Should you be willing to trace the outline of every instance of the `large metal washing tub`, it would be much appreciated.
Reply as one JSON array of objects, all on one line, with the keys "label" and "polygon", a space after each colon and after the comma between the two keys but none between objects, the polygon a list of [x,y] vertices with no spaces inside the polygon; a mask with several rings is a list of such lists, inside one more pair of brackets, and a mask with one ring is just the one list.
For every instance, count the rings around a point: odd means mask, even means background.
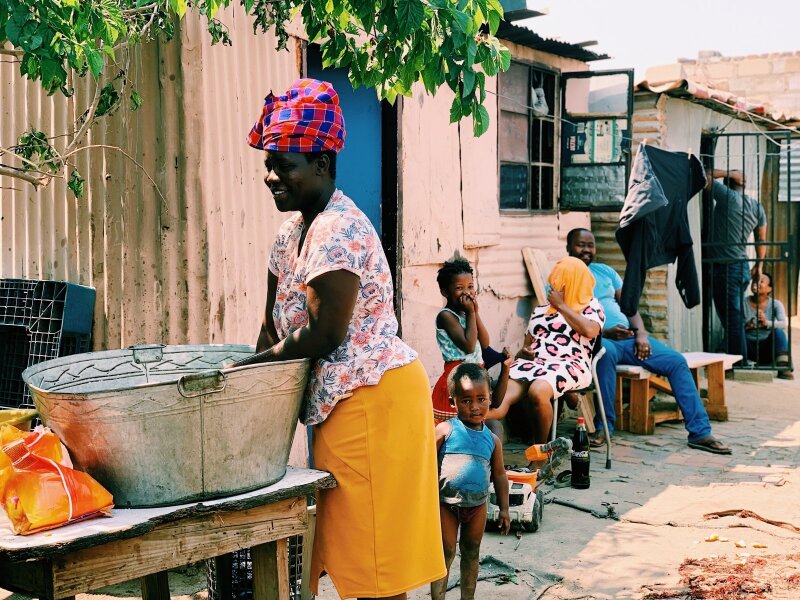
[{"label": "large metal washing tub", "polygon": [[91,474],[113,494],[116,505],[138,507],[176,504],[240,493],[271,484],[284,476],[309,370],[307,359],[223,369],[226,364],[253,354],[252,346],[232,345],[154,346],[74,355],[47,361],[28,367],[23,374],[44,423],[57,433],[69,450],[76,467]]}]

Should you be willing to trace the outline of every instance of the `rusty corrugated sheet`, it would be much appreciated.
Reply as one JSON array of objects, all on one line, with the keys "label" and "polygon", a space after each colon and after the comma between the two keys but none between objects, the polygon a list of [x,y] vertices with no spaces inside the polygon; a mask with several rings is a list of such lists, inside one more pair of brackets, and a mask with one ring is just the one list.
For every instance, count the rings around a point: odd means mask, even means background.
[{"label": "rusty corrugated sheet", "polygon": [[[291,38],[288,51],[275,53],[273,36],[254,35],[242,10],[225,15],[235,46],[211,48],[199,22],[187,20],[180,35],[170,43],[153,43],[137,51],[131,70],[145,104],[133,114],[125,107],[93,129],[85,144],[118,145],[142,165],[144,171],[117,151],[99,148],[80,153],[75,161],[87,180],[87,195],[76,201],[60,179],[38,194],[20,183],[0,178],[0,191],[0,277],[63,279],[96,286],[94,349],[122,347],[139,342],[188,343],[254,341],[265,296],[267,254],[278,225],[282,221],[262,183],[262,156],[243,141],[270,88],[283,89],[301,73],[297,39]],[[47,97],[38,86],[20,78],[15,65],[0,64],[0,127],[2,145],[9,146],[26,127],[66,131],[75,119],[76,106],[83,106],[93,84],[82,81],[73,100]],[[151,175],[165,197],[160,196],[147,174]]]},{"label": "rusty corrugated sheet", "polygon": [[544,250],[551,263],[566,255],[566,235],[573,227],[589,227],[589,213],[572,212],[570,213],[517,216],[502,215],[500,221],[500,234],[501,244],[480,250],[478,257],[478,272],[481,286],[491,291],[500,298],[531,296],[533,292],[522,257],[522,248],[529,246]]},{"label": "rusty corrugated sheet", "polygon": [[[656,337],[666,341],[669,337],[667,267],[660,267],[649,270],[640,302],[639,309],[645,325],[649,332]],[[597,262],[608,264],[618,272],[620,276],[624,277],[626,263],[615,237],[615,233],[618,223],[618,213],[603,213],[592,213],[591,227],[595,236],[597,253],[596,258]]]}]

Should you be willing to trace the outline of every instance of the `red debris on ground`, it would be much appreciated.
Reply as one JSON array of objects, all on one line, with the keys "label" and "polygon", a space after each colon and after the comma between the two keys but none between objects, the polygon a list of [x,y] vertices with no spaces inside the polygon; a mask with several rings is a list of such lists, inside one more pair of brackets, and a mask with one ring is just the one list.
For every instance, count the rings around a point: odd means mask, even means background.
[{"label": "red debris on ground", "polygon": [[736,556],[700,559],[687,559],[681,564],[679,571],[683,588],[679,589],[663,590],[645,589],[642,598],[646,600],[758,600],[779,597],[800,597],[800,554],[739,557]]}]

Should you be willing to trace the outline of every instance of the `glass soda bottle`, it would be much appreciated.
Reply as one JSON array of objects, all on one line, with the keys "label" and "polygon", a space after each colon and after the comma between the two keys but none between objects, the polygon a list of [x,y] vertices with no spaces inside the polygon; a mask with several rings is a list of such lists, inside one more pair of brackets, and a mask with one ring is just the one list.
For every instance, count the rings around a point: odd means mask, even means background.
[{"label": "glass soda bottle", "polygon": [[572,440],[571,471],[571,487],[578,489],[586,489],[590,487],[590,469],[589,438],[586,429],[584,418],[580,417],[577,420],[577,425]]}]

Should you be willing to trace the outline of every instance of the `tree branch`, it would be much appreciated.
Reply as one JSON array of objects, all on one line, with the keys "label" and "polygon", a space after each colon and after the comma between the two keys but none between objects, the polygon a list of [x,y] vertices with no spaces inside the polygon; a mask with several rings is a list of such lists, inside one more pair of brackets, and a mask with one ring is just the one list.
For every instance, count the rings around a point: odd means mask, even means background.
[{"label": "tree branch", "polygon": [[99,104],[102,86],[101,87],[99,79],[96,84],[95,94],[91,104],[86,114],[86,117],[82,125],[73,139],[64,149],[64,154],[60,157],[63,163],[70,152],[74,150],[84,137],[94,121],[94,115]]},{"label": "tree branch", "polygon": [[166,198],[154,180],[145,168],[129,154],[121,148],[117,146],[104,144],[91,144],[93,145],[82,146],[64,154],[61,158],[65,164],[69,157],[79,152],[93,148],[103,148],[115,150],[121,153],[138,167],[140,168],[150,181],[163,201],[166,201]]},{"label": "tree branch", "polygon": [[50,178],[49,176],[38,175],[38,176],[28,174],[28,173],[17,169],[3,166],[0,166],[0,176],[5,176],[21,180],[33,185],[35,189],[36,189],[47,184]]}]

